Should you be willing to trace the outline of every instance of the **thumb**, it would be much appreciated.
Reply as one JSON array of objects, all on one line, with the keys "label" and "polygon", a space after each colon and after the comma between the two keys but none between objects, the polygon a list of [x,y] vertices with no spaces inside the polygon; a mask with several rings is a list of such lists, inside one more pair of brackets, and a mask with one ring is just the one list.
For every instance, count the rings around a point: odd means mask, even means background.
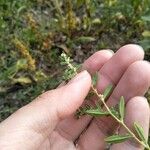
[{"label": "thumb", "polygon": [[[50,134],[60,120],[72,114],[82,103],[88,92],[90,88],[91,82],[91,78],[87,71],[84,71],[80,73],[74,78],[66,85],[60,88],[46,92],[29,104],[20,109],[0,124],[0,136],[4,133],[10,132],[15,133],[14,129],[15,130],[22,129],[27,129],[23,131],[28,131],[32,130],[32,132],[40,133],[41,135],[45,137]],[[13,139],[13,134],[11,134],[11,139]],[[32,136],[28,133],[29,135],[27,136]],[[7,141],[9,141],[8,138]]]}]

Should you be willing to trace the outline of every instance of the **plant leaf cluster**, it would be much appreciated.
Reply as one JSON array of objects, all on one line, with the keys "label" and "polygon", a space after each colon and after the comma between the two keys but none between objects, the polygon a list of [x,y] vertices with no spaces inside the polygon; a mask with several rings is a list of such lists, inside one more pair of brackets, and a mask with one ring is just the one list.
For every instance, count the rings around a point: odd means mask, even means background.
[{"label": "plant leaf cluster", "polygon": [[[113,107],[108,107],[106,102],[110,95],[111,95],[113,87],[114,86],[110,85],[104,90],[103,94],[99,94],[96,88],[96,86],[98,79],[98,73],[95,73],[92,77],[92,82],[91,89],[95,95],[96,95],[98,100],[97,101],[95,105],[96,105],[95,107],[88,105],[82,107],[77,110],[76,114],[78,117],[79,118],[83,115],[89,115],[94,117],[109,116],[110,116],[116,120],[120,125],[120,127],[121,127],[125,128],[126,132],[125,134],[115,134],[110,136],[105,139],[106,142],[110,144],[114,144],[123,142],[132,138],[133,139],[147,149],[150,150],[150,148],[147,141],[145,137],[143,128],[139,124],[135,122],[133,126],[135,130],[136,134],[131,130],[128,128],[124,119],[126,114],[125,111],[125,100],[123,96],[120,97],[120,99],[119,104]],[[69,68],[70,69],[74,71],[74,73],[73,75],[77,74],[77,71],[71,63],[70,65],[70,58],[66,56],[68,55],[62,54],[61,56],[62,58],[60,59],[64,62],[61,64],[66,64]]]}]

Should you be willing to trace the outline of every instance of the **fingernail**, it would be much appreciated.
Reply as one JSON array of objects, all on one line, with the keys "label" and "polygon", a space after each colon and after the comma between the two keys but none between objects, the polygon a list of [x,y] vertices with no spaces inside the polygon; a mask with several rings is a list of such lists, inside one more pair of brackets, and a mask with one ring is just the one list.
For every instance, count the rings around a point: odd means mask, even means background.
[{"label": "fingernail", "polygon": [[109,52],[113,54],[114,54],[114,51],[109,49],[108,50]]},{"label": "fingernail", "polygon": [[72,79],[70,80],[68,84],[75,83],[73,82],[78,82],[82,80],[87,77],[88,72],[85,70],[83,71],[78,74]]},{"label": "fingernail", "polygon": [[136,43],[136,47],[137,46],[143,51],[144,51],[143,47],[141,45],[137,45]]},{"label": "fingernail", "polygon": [[143,62],[148,63],[146,64],[150,65],[150,62],[146,60],[143,60]]}]

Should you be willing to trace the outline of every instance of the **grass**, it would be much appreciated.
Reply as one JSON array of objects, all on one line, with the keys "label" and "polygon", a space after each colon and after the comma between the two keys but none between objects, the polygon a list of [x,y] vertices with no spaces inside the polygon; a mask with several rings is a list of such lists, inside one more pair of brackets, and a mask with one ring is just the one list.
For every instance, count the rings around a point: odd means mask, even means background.
[{"label": "grass", "polygon": [[[143,46],[146,54],[145,59],[150,60],[150,8],[149,10],[150,0],[128,0],[124,1],[120,0],[62,0],[14,0],[1,0],[0,3],[0,77],[0,119],[1,121],[7,117],[16,110],[31,101],[37,96],[45,91],[56,87],[62,80],[62,76],[63,68],[60,66],[58,58],[63,51],[73,58],[76,63],[81,63],[94,52],[104,48],[107,48],[115,50],[121,46],[128,43],[135,43]],[[150,101],[150,95],[148,91],[147,96]]]}]

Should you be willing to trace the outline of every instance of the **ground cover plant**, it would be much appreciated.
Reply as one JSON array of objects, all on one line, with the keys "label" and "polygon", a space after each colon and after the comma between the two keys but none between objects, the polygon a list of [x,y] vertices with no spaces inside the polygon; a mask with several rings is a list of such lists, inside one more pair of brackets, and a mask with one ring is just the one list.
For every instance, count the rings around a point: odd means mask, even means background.
[{"label": "ground cover plant", "polygon": [[[120,0],[6,0],[1,0],[0,3],[0,77],[0,119],[1,121],[7,117],[13,112],[26,104],[45,91],[56,87],[63,81],[62,77],[65,67],[61,66],[58,57],[64,52],[73,59],[76,64],[80,64],[88,57],[96,51],[105,48],[113,49],[114,51],[124,44],[130,43],[134,43],[142,45],[145,51],[145,59],[150,61],[150,7],[150,0],[128,0],[124,1]],[[148,91],[146,96],[150,102],[150,91]]]}]

